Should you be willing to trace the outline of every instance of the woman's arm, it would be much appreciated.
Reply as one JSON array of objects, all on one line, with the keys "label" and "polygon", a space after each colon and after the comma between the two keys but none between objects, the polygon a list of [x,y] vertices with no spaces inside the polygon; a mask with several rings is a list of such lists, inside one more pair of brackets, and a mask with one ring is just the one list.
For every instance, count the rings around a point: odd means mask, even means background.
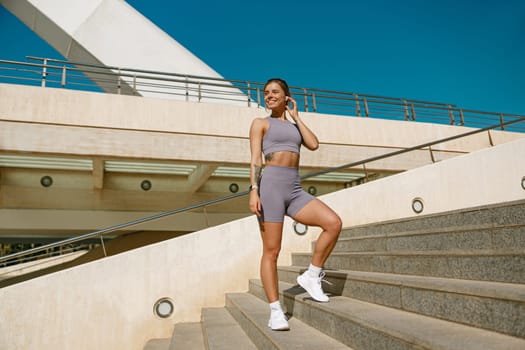
[{"label": "woman's arm", "polygon": [[297,102],[291,97],[287,97],[287,101],[292,102],[293,107],[291,108],[286,104],[286,108],[288,112],[298,127],[303,139],[303,143],[308,149],[313,150],[317,150],[319,146],[319,141],[317,137],[306,125],[299,116],[297,108]]},{"label": "woman's arm", "polygon": [[[251,153],[250,168],[250,182],[251,186],[258,186],[262,171],[262,142],[264,131],[263,119],[258,118],[253,121],[250,130],[250,149]],[[250,199],[249,201],[250,211],[258,216],[261,216],[261,205],[257,189],[252,189],[250,192]]]}]

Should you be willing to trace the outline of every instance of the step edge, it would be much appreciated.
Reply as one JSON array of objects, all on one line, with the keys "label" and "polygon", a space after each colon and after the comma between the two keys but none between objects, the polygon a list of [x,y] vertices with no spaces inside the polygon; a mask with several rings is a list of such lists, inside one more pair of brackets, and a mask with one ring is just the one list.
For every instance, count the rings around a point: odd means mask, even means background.
[{"label": "step edge", "polygon": [[[426,348],[433,345],[431,339],[422,339],[416,335],[399,330],[393,330],[383,325],[380,325],[373,321],[358,317],[343,311],[329,308],[322,303],[318,303],[310,300],[303,300],[308,297],[307,293],[302,293],[297,295],[292,296],[295,302],[299,302],[308,307],[319,310],[322,312],[329,313],[362,325],[375,331],[403,342],[410,343]],[[338,296],[337,299],[349,300],[355,303],[368,305],[370,307],[378,309],[388,310],[399,315],[405,315],[423,319],[436,325],[441,325],[441,327],[447,327],[455,332],[459,329],[473,333],[484,334],[490,334],[502,340],[512,341],[522,343],[525,347],[525,340],[520,338],[496,332],[471,326],[455,322],[440,319],[393,308],[346,297]],[[279,282],[279,294],[285,297],[291,298],[285,294],[283,290],[293,288],[292,284],[284,282]]]},{"label": "step edge", "polygon": [[[368,272],[348,270],[324,270],[326,274],[325,278],[342,279],[349,281],[357,280],[362,282],[379,283],[389,285],[414,288],[458,294],[470,296],[525,303],[525,284],[459,279],[437,277],[374,272]],[[306,269],[298,266],[281,266],[277,268],[283,270],[287,270],[294,273],[301,273]],[[438,283],[437,289],[435,283]]]}]

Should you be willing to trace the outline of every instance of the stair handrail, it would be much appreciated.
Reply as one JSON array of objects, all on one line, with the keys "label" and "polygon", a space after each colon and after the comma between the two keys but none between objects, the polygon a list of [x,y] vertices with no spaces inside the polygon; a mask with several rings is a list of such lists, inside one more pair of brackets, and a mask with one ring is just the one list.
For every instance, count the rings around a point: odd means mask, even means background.
[{"label": "stair handrail", "polygon": [[[65,245],[74,243],[91,238],[99,237],[101,240],[103,235],[124,228],[126,228],[183,212],[207,206],[232,199],[247,195],[250,190],[245,191],[194,204],[189,206],[164,212],[134,220],[70,238],[56,242],[0,257],[0,263],[15,259],[49,249],[53,249]],[[525,121],[525,116],[521,116],[516,119],[460,134],[443,138],[433,141],[428,142],[415,146],[401,149],[396,151],[390,152],[334,167],[329,168],[311,173],[301,176],[302,180],[331,172],[364,164],[375,161],[410,152],[437,144],[465,137],[484,132],[504,126],[513,124]]]},{"label": "stair handrail", "polygon": [[306,179],[331,172],[347,168],[356,166],[383,159],[421,149],[437,144],[450,141],[464,137],[466,137],[494,129],[504,126],[522,122],[525,121],[525,117],[521,116],[514,120],[497,124],[487,127],[474,130],[464,133],[447,137],[434,141],[432,141],[415,146],[401,149],[396,151],[389,152],[384,154],[368,158],[363,161],[358,161],[341,165],[340,166],[332,167],[307,174],[301,177],[301,179]]}]

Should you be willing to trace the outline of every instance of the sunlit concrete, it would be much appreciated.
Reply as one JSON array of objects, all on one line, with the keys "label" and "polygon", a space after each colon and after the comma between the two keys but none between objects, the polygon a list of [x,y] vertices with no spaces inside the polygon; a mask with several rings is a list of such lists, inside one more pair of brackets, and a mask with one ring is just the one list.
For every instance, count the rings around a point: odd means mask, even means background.
[{"label": "sunlit concrete", "polygon": [[73,260],[86,253],[85,249],[80,251],[69,253],[65,253],[61,255],[46,258],[19,264],[14,265],[6,267],[0,268],[0,280],[10,278],[16,276],[22,275],[48,267],[56,265]]},{"label": "sunlit concrete", "polygon": [[[210,175],[214,167],[226,165],[248,169],[249,155],[248,131],[253,118],[267,115],[265,109],[183,101],[5,84],[0,86],[0,118],[0,153],[12,155],[50,156],[93,161],[93,171],[0,168],[0,219],[0,234],[46,234],[55,230],[57,235],[70,235],[76,232],[68,219],[45,220],[43,215],[35,215],[38,209],[53,212],[48,218],[73,218],[79,232],[93,231],[137,217],[179,208],[230,194],[228,187],[231,182],[236,182],[242,191],[249,186],[248,178],[217,178]],[[303,118],[320,137],[321,147],[314,153],[303,148],[301,163],[304,173],[348,163],[472,130],[465,127],[307,113],[302,113]],[[461,139],[434,146],[431,152],[427,149],[367,164],[367,171],[371,173],[395,173],[444,160],[463,154],[524,137],[524,134],[492,131]],[[246,198],[224,203],[176,218],[143,225],[144,229],[158,230],[193,231],[248,215]],[[109,173],[100,168],[108,160],[145,161],[194,164],[198,166],[193,174],[186,176]],[[344,188],[344,183],[320,183],[313,179],[308,182],[318,187],[320,195]],[[44,188],[39,182],[42,175],[52,175],[55,181],[52,187]],[[146,176],[153,181],[153,189],[146,193],[138,185]],[[363,166],[350,170],[364,173]]]},{"label": "sunlit concrete", "polygon": [[[224,293],[247,291],[248,279],[257,277],[261,245],[256,218],[246,218],[87,264],[19,284],[0,289],[2,304],[0,311],[0,348],[79,349],[141,349],[149,339],[170,337],[176,322],[199,321],[201,307],[224,306]],[[525,138],[415,169],[383,179],[323,196],[323,200],[333,207],[341,216],[345,227],[418,215],[411,210],[411,201],[418,196],[425,204],[423,215],[482,205],[524,199],[525,191],[521,185],[525,170]],[[279,264],[286,265],[291,263],[291,252],[308,251],[320,230],[311,227],[305,236],[294,235],[290,219],[286,220],[282,251]],[[167,319],[160,319],[153,314],[153,304],[161,297],[170,297],[175,303],[175,313]]]}]

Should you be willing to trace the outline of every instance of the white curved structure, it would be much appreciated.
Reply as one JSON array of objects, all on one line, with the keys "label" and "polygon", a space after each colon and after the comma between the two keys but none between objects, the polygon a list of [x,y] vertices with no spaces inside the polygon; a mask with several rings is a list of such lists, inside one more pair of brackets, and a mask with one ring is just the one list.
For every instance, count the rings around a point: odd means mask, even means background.
[{"label": "white curved structure", "polygon": [[[175,40],[123,0],[0,0],[1,4],[70,61],[126,68],[141,69],[162,72],[202,76],[216,78],[222,78],[219,74]],[[228,93],[235,92],[242,96],[240,90],[226,89]],[[155,93],[142,92],[141,95],[150,96]],[[165,95],[175,97],[177,95]]]}]

